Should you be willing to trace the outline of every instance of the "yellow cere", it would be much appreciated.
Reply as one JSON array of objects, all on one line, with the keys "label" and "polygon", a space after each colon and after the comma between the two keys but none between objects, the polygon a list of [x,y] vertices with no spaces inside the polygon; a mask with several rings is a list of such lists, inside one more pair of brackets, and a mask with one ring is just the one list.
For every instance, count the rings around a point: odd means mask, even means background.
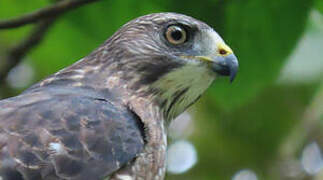
[{"label": "yellow cere", "polygon": [[[226,44],[221,42],[222,43],[218,43],[217,46],[218,48],[216,53],[214,54],[221,56],[227,56],[231,54],[233,54],[233,52],[231,48],[227,45]],[[207,56],[189,56],[183,55],[181,56],[182,58],[195,59],[209,63],[213,63],[214,61],[215,60],[211,58],[213,57]]]}]

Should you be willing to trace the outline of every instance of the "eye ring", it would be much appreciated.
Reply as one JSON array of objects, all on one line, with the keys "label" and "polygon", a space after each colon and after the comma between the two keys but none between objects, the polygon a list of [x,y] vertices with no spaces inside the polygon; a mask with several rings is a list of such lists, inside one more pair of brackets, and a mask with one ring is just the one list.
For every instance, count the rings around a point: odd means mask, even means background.
[{"label": "eye ring", "polygon": [[183,44],[187,39],[187,35],[186,31],[183,27],[176,25],[172,25],[168,27],[165,33],[166,38],[168,42],[174,45],[176,45]]}]

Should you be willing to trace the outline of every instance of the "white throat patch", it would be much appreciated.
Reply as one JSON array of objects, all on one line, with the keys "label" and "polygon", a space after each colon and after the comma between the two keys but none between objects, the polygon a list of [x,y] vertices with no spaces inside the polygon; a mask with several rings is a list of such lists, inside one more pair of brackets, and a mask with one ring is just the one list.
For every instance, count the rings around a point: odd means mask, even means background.
[{"label": "white throat patch", "polygon": [[213,81],[215,77],[214,73],[204,64],[199,64],[199,62],[189,62],[189,63],[168,73],[162,77],[153,84],[153,88],[161,89],[158,99],[165,102],[163,109],[166,116],[167,120],[171,120],[181,113],[189,106],[200,97],[203,92],[208,88]]}]

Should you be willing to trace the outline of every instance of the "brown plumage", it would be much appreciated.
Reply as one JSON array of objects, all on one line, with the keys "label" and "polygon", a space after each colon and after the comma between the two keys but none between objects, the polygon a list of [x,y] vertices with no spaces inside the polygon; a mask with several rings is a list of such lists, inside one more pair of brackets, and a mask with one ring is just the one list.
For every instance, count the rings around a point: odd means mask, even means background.
[{"label": "brown plumage", "polygon": [[0,175],[3,180],[39,180],[43,179],[54,180],[62,179],[77,180],[121,179],[125,180],[136,179],[163,179],[165,174],[166,132],[168,122],[182,112],[196,101],[212,82],[217,75],[230,75],[232,81],[236,73],[238,65],[237,61],[231,50],[211,27],[202,22],[187,16],[173,13],[158,13],[140,17],[126,24],[102,45],[88,56],[33,86],[18,96],[0,101]]}]

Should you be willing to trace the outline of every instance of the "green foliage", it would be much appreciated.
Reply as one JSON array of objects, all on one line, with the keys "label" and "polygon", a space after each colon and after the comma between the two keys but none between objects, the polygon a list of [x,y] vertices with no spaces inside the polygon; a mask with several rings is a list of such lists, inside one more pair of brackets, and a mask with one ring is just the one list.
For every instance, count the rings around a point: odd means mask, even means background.
[{"label": "green foliage", "polygon": [[315,8],[321,12],[323,15],[323,1],[321,0],[316,0],[315,3]]},{"label": "green foliage", "polygon": [[[202,99],[197,108],[197,131],[192,139],[198,148],[199,158],[199,165],[188,173],[181,176],[170,176],[169,179],[230,179],[235,172],[242,168],[251,168],[255,170],[262,176],[267,177],[265,170],[277,154],[278,148],[285,137],[301,119],[304,112],[313,94],[314,85],[302,86],[291,86],[274,84],[283,66],[306,28],[309,13],[315,6],[323,15],[323,0],[315,0],[207,0],[203,1],[189,0],[180,0],[176,1],[166,0],[145,0],[141,1],[129,0],[101,0],[100,2],[86,6],[68,13],[61,17],[50,31],[43,42],[27,57],[27,61],[34,65],[38,80],[71,64],[85,56],[102,43],[125,23],[134,18],[148,13],[169,11],[183,13],[205,21],[217,31],[234,51],[240,61],[240,69],[236,80],[230,85],[227,78],[219,78],[216,82]],[[23,14],[48,5],[50,1],[38,0],[27,1],[15,0],[1,0],[0,5],[0,19],[5,19]],[[10,30],[0,31],[0,56],[3,51],[16,43],[29,33],[31,26]]]},{"label": "green foliage", "polygon": [[[226,5],[225,18],[223,29],[225,39],[231,45],[240,61],[240,71],[236,80],[233,86],[228,86],[227,83],[218,83],[213,86],[212,98],[225,108],[232,108],[242,104],[253,98],[276,79],[285,60],[295,46],[297,41],[305,29],[306,22],[311,6],[312,2],[307,0],[297,0],[291,1],[287,0],[275,1],[266,1],[252,0],[250,1],[231,1]],[[293,5],[291,9],[291,2]]]},{"label": "green foliage", "polygon": [[[192,173],[196,177],[202,176],[206,173],[210,179],[218,177],[224,177],[229,176],[239,169],[250,168],[257,171],[261,174],[266,174],[265,170],[271,166],[279,147],[283,140],[290,132],[296,124],[298,124],[313,94],[313,88],[305,86],[289,86],[287,87],[271,87],[262,92],[257,99],[251,100],[247,105],[230,112],[224,112],[212,99],[205,97],[200,104],[198,114],[200,123],[198,129],[201,129],[198,135],[193,138],[194,142],[199,150],[201,159],[199,168],[195,169]],[[212,175],[204,172],[214,172]]]},{"label": "green foliage", "polygon": [[[188,14],[205,21],[212,26],[220,33],[235,52],[240,61],[240,68],[238,76],[233,85],[228,85],[227,79],[220,79],[209,92],[210,97],[225,109],[232,109],[249,101],[275,80],[284,61],[295,45],[298,39],[304,30],[307,16],[312,4],[311,0],[292,0],[293,8],[290,8],[291,0],[273,1],[260,1],[256,0],[242,1],[236,0],[223,2],[214,0],[209,0],[201,3],[191,0],[185,2],[181,1],[131,1],[121,0],[119,1],[102,1],[74,11],[62,17],[46,38],[42,45],[31,54],[32,62],[36,67],[40,78],[57,71],[81,58],[103,42],[124,23],[138,16],[154,12],[171,11]],[[33,3],[23,3],[16,1],[4,1],[1,10],[1,17],[5,18],[31,11],[45,5],[43,1],[38,0]],[[11,43],[20,38],[28,29],[23,28],[22,30],[8,31],[0,35],[4,40]]]},{"label": "green foliage", "polygon": [[283,64],[287,57],[293,49],[305,29],[307,18],[312,6],[312,0],[301,0],[263,1],[255,0],[243,1],[239,0],[225,1],[208,0],[203,3],[197,3],[193,0],[189,0],[184,2],[180,1],[173,2],[169,8],[174,11],[188,14],[205,21],[215,28],[236,53],[240,63],[240,69],[237,78],[234,83],[230,87],[227,79],[218,81],[208,92],[209,97],[216,102],[223,108],[229,110],[240,106],[251,100],[265,88],[272,84],[278,75]]},{"label": "green foliage", "polygon": [[[40,0],[35,0],[33,4],[27,1],[12,0],[9,1],[0,1],[0,20],[4,19],[8,19],[12,17],[18,16],[25,13],[35,10],[44,6],[48,4],[46,1]],[[27,33],[30,28],[31,27],[24,27],[22,28],[10,30],[3,30],[5,31],[0,33],[0,42],[5,44],[10,43],[8,44],[13,44],[14,41],[19,40]]]}]

